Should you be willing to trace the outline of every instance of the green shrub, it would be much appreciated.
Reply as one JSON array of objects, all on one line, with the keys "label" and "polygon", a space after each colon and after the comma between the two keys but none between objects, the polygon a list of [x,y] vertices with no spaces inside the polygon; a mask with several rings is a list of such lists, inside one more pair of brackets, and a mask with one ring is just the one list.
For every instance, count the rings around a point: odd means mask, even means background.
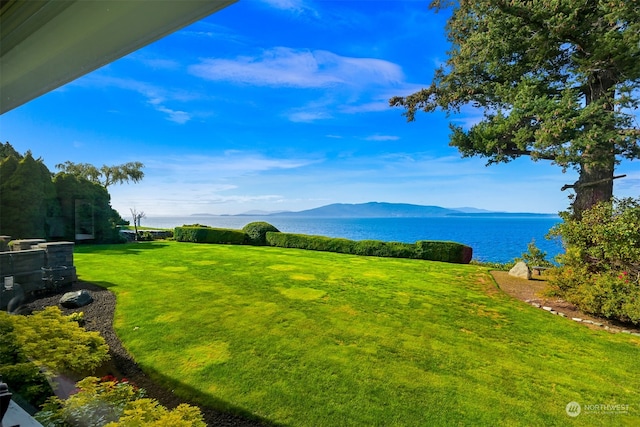
[{"label": "green shrub", "polygon": [[151,241],[155,240],[153,234],[148,231],[139,231],[138,234],[137,240],[140,241]]},{"label": "green shrub", "polygon": [[120,381],[112,377],[107,377],[100,379],[93,377],[87,377],[77,383],[78,392],[64,400],[54,397],[50,398],[39,413],[34,417],[45,427],[90,426],[98,427],[103,426],[113,427],[138,426],[150,426],[205,427],[202,415],[198,408],[183,404],[172,410],[168,410],[153,399],[145,398],[145,392],[124,379]]},{"label": "green shrub", "polygon": [[555,266],[551,262],[546,259],[547,253],[541,250],[537,247],[535,243],[535,238],[527,246],[527,252],[523,253],[520,257],[515,258],[515,262],[523,261],[528,265],[534,266],[551,267]]},{"label": "green shrub", "polygon": [[471,247],[456,242],[438,241],[418,241],[416,244],[416,248],[417,258],[427,260],[467,264],[471,261],[473,252]]},{"label": "green shrub", "polygon": [[321,236],[308,235],[289,233],[281,233],[267,232],[266,237],[267,244],[278,247],[303,249],[321,251],[327,251],[341,253],[350,253],[352,245],[352,241],[346,239],[332,238]]},{"label": "green shrub", "polygon": [[175,240],[182,242],[204,243],[223,244],[243,244],[245,241],[245,233],[240,230],[217,228],[202,226],[183,226],[181,227],[176,227],[174,234]]},{"label": "green shrub", "polygon": [[557,258],[562,267],[550,271],[550,283],[556,293],[589,313],[639,324],[640,320],[640,200],[624,199],[596,205],[583,213],[581,219],[576,219],[568,213],[561,214],[564,221],[553,228],[549,235],[562,237],[566,252]]},{"label": "green shrub", "polygon": [[470,247],[458,243],[450,242],[420,241],[413,244],[397,242],[387,242],[372,240],[355,241],[341,238],[335,238],[287,233],[277,233],[267,232],[266,237],[267,243],[272,246],[342,253],[358,255],[388,257],[421,259],[428,260],[461,263],[469,263],[472,256],[472,251]]},{"label": "green shrub", "polygon": [[266,239],[266,232],[279,232],[279,230],[274,226],[266,222],[253,222],[244,226],[242,230],[246,235],[246,243],[253,245],[258,245],[262,246],[267,244]]},{"label": "green shrub", "polygon": [[[28,358],[38,365],[57,373],[85,373],[90,372],[101,365],[109,358],[107,345],[98,332],[89,332],[79,326],[77,322],[62,314],[58,307],[52,306],[28,316],[10,316],[14,329],[17,343]],[[6,313],[0,312],[0,316],[8,317]]]},{"label": "green shrub", "polygon": [[18,339],[15,333],[12,320],[13,316],[4,315],[0,317],[0,375],[3,381],[8,384],[14,396],[14,400],[18,399],[18,396],[32,404],[38,406],[44,403],[47,398],[53,393],[46,378],[35,364],[29,361],[18,342]]},{"label": "green shrub", "polygon": [[396,242],[388,242],[373,240],[363,240],[354,242],[352,254],[384,257],[407,258],[415,258],[416,248],[415,244],[411,244]]},{"label": "green shrub", "polygon": [[123,415],[117,423],[109,423],[104,427],[128,427],[133,426],[156,427],[206,427],[202,414],[198,408],[185,404],[181,404],[172,410],[169,410],[153,399],[144,398],[133,401],[125,407]]}]

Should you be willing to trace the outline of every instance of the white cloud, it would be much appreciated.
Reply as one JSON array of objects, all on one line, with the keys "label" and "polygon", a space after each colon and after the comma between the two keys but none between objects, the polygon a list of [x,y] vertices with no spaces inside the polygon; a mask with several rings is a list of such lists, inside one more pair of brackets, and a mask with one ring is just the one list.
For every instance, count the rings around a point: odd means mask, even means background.
[{"label": "white cloud", "polygon": [[189,26],[182,30],[177,32],[177,34],[185,37],[207,39],[212,39],[223,40],[227,43],[234,43],[244,45],[252,42],[244,36],[231,29],[228,27],[210,22],[206,20],[201,20]]},{"label": "white cloud", "polygon": [[178,156],[166,156],[162,158],[152,159],[146,162],[148,168],[161,171],[163,175],[169,174],[183,177],[188,175],[190,180],[204,180],[209,182],[213,179],[227,178],[277,169],[295,169],[318,162],[314,159],[272,158],[256,153],[229,150],[219,155],[211,156],[196,155]]},{"label": "white cloud", "polygon": [[370,141],[395,141],[400,139],[400,137],[399,136],[389,135],[372,135],[365,138],[363,139]]},{"label": "white cloud", "polygon": [[97,73],[93,73],[83,79],[78,80],[79,83],[74,84],[95,86],[102,87],[113,87],[124,90],[132,91],[137,93],[146,99],[146,103],[157,111],[166,114],[166,119],[179,124],[187,123],[193,117],[190,113],[183,111],[171,109],[166,106],[167,102],[176,101],[183,102],[197,98],[199,95],[179,90],[174,91],[142,81],[132,79],[113,77],[101,75]]},{"label": "white cloud", "polygon": [[307,2],[302,0],[262,0],[262,2],[266,4],[275,9],[283,10],[291,12],[299,15],[302,14],[309,14],[315,17],[319,16],[318,12]]},{"label": "white cloud", "polygon": [[372,58],[358,58],[341,56],[328,51],[318,50],[295,49],[284,47],[277,47],[266,50],[259,56],[243,56],[232,59],[224,59],[208,58],[188,68],[191,73],[204,79],[216,81],[226,81],[242,84],[277,87],[320,88],[338,85],[365,86],[373,84],[378,85],[401,82],[404,78],[401,68],[397,65],[388,61]]},{"label": "white cloud", "polygon": [[[268,157],[259,153],[230,150],[219,154],[209,156],[201,155],[167,156],[145,159],[145,177],[141,182],[134,185],[121,185],[110,188],[113,207],[123,215],[128,212],[129,207],[135,206],[140,210],[157,215],[186,215],[198,212],[216,212],[219,208],[213,205],[248,205],[252,203],[275,203],[282,199],[281,195],[275,194],[270,190],[248,190],[239,183],[246,181],[252,182],[263,180],[254,176],[272,171],[290,170],[317,163],[317,159]],[[257,194],[247,194],[247,192],[257,192]],[[243,208],[236,206],[239,212]]]},{"label": "white cloud", "polygon": [[625,177],[614,180],[614,195],[619,198],[628,197],[638,197],[638,190],[640,187],[640,171],[636,170],[632,170],[632,162],[625,162],[616,170],[616,175],[626,175]]},{"label": "white cloud", "polygon": [[148,56],[138,51],[127,56],[126,58],[130,60],[136,61],[145,65],[146,66],[155,70],[176,70],[180,68],[180,62],[173,59],[164,58],[158,57],[152,56],[154,57]]},{"label": "white cloud", "polygon": [[178,111],[169,109],[160,105],[155,108],[159,111],[168,114],[168,120],[180,124],[184,124],[189,121],[193,117],[189,113],[182,111]]},{"label": "white cloud", "polygon": [[375,112],[386,111],[390,108],[387,99],[382,101],[366,102],[361,104],[351,105],[346,105],[340,108],[340,111],[344,113],[351,114],[371,112]]},{"label": "white cloud", "polygon": [[299,112],[294,112],[287,115],[288,119],[293,122],[299,122],[308,123],[319,120],[329,119],[333,117],[328,113],[320,111],[297,111]]}]

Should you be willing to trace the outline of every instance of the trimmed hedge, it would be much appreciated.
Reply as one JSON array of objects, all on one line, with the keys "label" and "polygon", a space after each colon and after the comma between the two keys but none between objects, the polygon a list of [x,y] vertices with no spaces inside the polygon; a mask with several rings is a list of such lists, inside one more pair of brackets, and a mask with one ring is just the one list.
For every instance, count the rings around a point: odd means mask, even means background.
[{"label": "trimmed hedge", "polygon": [[285,233],[279,232],[275,226],[265,222],[255,222],[247,224],[242,230],[216,228],[197,224],[176,227],[174,235],[176,241],[198,243],[268,245],[278,247],[332,252],[356,255],[384,257],[417,259],[468,264],[472,258],[472,248],[459,243],[442,241],[419,241],[415,243],[387,242],[376,240],[366,240],[356,241],[343,238],[334,238],[322,236]]},{"label": "trimmed hedge", "polygon": [[418,259],[456,263],[470,263],[472,256],[472,248],[459,243],[439,241],[419,241],[414,244],[395,242],[387,242],[372,240],[355,241],[342,238],[336,238],[288,233],[280,233],[268,232],[265,239],[269,245],[279,247],[334,252],[358,255]]},{"label": "trimmed hedge", "polygon": [[244,226],[242,230],[246,236],[246,243],[253,245],[258,245],[262,246],[267,244],[266,239],[266,232],[279,232],[279,230],[274,226],[266,222],[260,221],[262,222],[253,222],[248,224]]},{"label": "trimmed hedge", "polygon": [[204,243],[223,244],[245,244],[246,236],[244,232],[240,230],[217,228],[202,226],[183,226],[181,227],[176,227],[174,235],[175,240],[182,242]]},{"label": "trimmed hedge", "polygon": [[459,243],[446,241],[423,241],[416,241],[416,258],[420,259],[455,263],[468,264],[471,260],[473,255],[473,251],[471,247]]}]

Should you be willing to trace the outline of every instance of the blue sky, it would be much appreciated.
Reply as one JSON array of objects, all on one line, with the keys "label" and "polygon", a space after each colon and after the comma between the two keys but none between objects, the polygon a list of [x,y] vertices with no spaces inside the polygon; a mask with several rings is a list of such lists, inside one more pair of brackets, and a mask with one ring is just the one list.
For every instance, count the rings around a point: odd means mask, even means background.
[{"label": "blue sky", "polygon": [[[36,157],[41,157],[52,172],[62,161],[114,165],[136,160],[145,164],[145,178],[141,183],[110,186],[112,205],[126,219],[132,207],[151,216],[187,215],[196,213],[233,214],[254,210],[304,210],[332,203],[394,202],[453,207],[471,206],[485,209],[518,212],[557,212],[568,207],[568,192],[559,191],[563,184],[573,183],[578,176],[572,171],[563,174],[559,167],[523,158],[511,163],[486,167],[483,158],[462,159],[456,149],[448,146],[449,121],[468,126],[479,120],[481,112],[466,108],[460,115],[447,118],[443,113],[419,114],[416,122],[407,123],[400,110],[387,107],[390,96],[410,94],[429,84],[435,68],[446,59],[447,45],[444,30],[447,14],[430,12],[427,1],[363,1],[242,0],[228,8],[14,110],[0,116],[0,138],[11,143],[20,153],[30,149]],[[639,162],[625,162],[618,170],[629,178],[616,181],[615,195],[638,197]]]}]

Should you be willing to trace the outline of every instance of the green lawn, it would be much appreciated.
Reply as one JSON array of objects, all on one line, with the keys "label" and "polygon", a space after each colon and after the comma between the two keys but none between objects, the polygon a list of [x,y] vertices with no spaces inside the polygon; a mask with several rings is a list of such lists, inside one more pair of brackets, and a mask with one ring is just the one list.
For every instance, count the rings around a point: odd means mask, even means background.
[{"label": "green lawn", "polygon": [[[75,261],[80,279],[106,286],[117,295],[116,331],[140,365],[157,380],[208,405],[249,413],[276,423],[300,426],[420,426],[465,425],[475,426],[640,425],[640,337],[596,331],[512,299],[498,291],[489,273],[481,267],[415,260],[366,257],[267,247],[190,244],[169,241],[107,246],[76,246]],[[580,416],[568,417],[565,407],[574,400],[584,407]],[[598,405],[629,405],[627,414],[619,406],[610,414]]]}]

